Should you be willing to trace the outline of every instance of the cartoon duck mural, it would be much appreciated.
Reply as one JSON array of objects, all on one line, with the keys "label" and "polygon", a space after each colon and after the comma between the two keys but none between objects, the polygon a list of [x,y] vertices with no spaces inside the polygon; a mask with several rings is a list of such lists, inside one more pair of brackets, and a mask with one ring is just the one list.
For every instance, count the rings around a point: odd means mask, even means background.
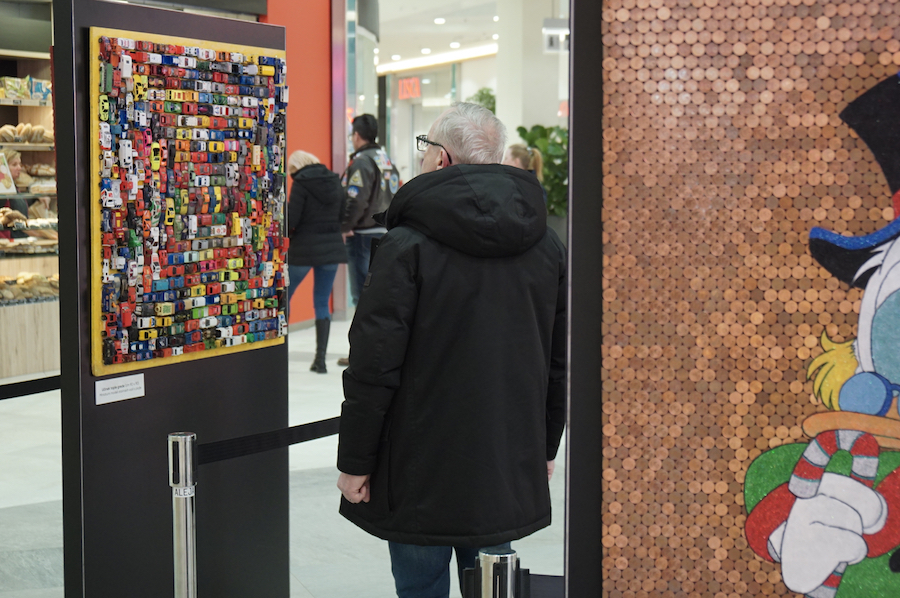
[{"label": "cartoon duck mural", "polygon": [[815,260],[843,283],[863,289],[856,339],[835,343],[824,332],[821,341],[824,352],[810,363],[806,374],[813,379],[814,396],[831,411],[814,414],[803,422],[803,431],[813,439],[807,444],[787,444],[761,454],[748,468],[743,492],[748,513],[745,530],[749,545],[761,558],[781,564],[782,579],[789,590],[814,598],[850,598],[900,596],[900,482],[900,414],[897,396],[900,392],[900,136],[900,75],[886,79],[849,104],[839,117],[865,141],[881,166],[891,191],[895,218],[889,225],[867,236],[849,237],[816,227],[810,233],[810,252]]}]

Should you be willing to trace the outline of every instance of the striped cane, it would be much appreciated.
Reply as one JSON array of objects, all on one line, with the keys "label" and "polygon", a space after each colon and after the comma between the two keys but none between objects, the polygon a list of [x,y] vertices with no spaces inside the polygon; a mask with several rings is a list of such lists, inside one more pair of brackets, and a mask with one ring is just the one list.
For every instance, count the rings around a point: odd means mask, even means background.
[{"label": "striped cane", "polygon": [[[830,430],[819,434],[809,443],[801,458],[795,467],[788,485],[789,491],[798,498],[804,499],[816,496],[826,468],[837,451],[847,450],[852,455],[851,478],[873,489],[878,466],[879,446],[877,441],[871,434],[853,430]],[[841,562],[821,586],[805,595],[809,598],[834,598],[847,565]]]}]

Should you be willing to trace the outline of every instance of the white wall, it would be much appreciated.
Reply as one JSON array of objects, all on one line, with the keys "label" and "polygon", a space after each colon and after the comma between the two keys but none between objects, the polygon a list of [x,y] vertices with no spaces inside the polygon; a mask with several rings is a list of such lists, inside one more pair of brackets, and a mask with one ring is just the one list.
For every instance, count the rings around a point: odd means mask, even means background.
[{"label": "white wall", "polygon": [[487,57],[465,61],[460,64],[460,89],[459,98],[464,101],[475,94],[480,89],[486,87],[491,89],[496,96],[497,90],[497,61],[495,56]]},{"label": "white wall", "polygon": [[560,101],[560,75],[567,77],[567,61],[561,60],[559,54],[543,54],[543,19],[556,17],[552,3],[542,0],[498,0],[499,32],[497,63],[497,115],[515,135],[515,128],[520,125],[528,128],[536,124],[548,125],[563,124],[558,116]]}]

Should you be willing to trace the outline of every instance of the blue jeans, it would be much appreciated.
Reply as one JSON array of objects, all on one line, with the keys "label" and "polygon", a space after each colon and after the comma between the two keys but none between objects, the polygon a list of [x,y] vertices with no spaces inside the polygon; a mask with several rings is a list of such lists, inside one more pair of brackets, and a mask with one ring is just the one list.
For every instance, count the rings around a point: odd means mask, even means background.
[{"label": "blue jeans", "polygon": [[[449,565],[454,549],[456,553],[460,587],[462,592],[463,574],[464,569],[474,568],[480,549],[444,546],[419,546],[389,542],[392,568],[398,598],[448,598],[450,590],[450,578]],[[505,543],[492,548],[510,549],[510,543]]]},{"label": "blue jeans", "polygon": [[373,239],[380,239],[384,233],[377,233],[365,234],[356,233],[346,239],[346,246],[348,253],[349,260],[348,264],[351,296],[354,304],[358,304],[361,289],[363,288],[369,269],[371,254],[371,244]]},{"label": "blue jeans", "polygon": [[313,299],[316,319],[330,319],[329,300],[337,270],[339,264],[330,264],[319,266],[296,266],[288,264],[290,282],[289,289],[289,302],[300,283],[312,268],[314,272],[314,280]]}]

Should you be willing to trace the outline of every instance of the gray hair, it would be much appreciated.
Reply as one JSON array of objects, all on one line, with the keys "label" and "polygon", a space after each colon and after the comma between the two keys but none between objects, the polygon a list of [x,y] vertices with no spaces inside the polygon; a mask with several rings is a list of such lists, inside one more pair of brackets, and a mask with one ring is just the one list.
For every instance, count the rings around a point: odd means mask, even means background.
[{"label": "gray hair", "polygon": [[443,113],[434,124],[431,134],[436,142],[441,143],[449,153],[454,164],[492,164],[501,162],[506,144],[506,129],[502,122],[488,109],[476,104],[468,103],[456,103]]}]

